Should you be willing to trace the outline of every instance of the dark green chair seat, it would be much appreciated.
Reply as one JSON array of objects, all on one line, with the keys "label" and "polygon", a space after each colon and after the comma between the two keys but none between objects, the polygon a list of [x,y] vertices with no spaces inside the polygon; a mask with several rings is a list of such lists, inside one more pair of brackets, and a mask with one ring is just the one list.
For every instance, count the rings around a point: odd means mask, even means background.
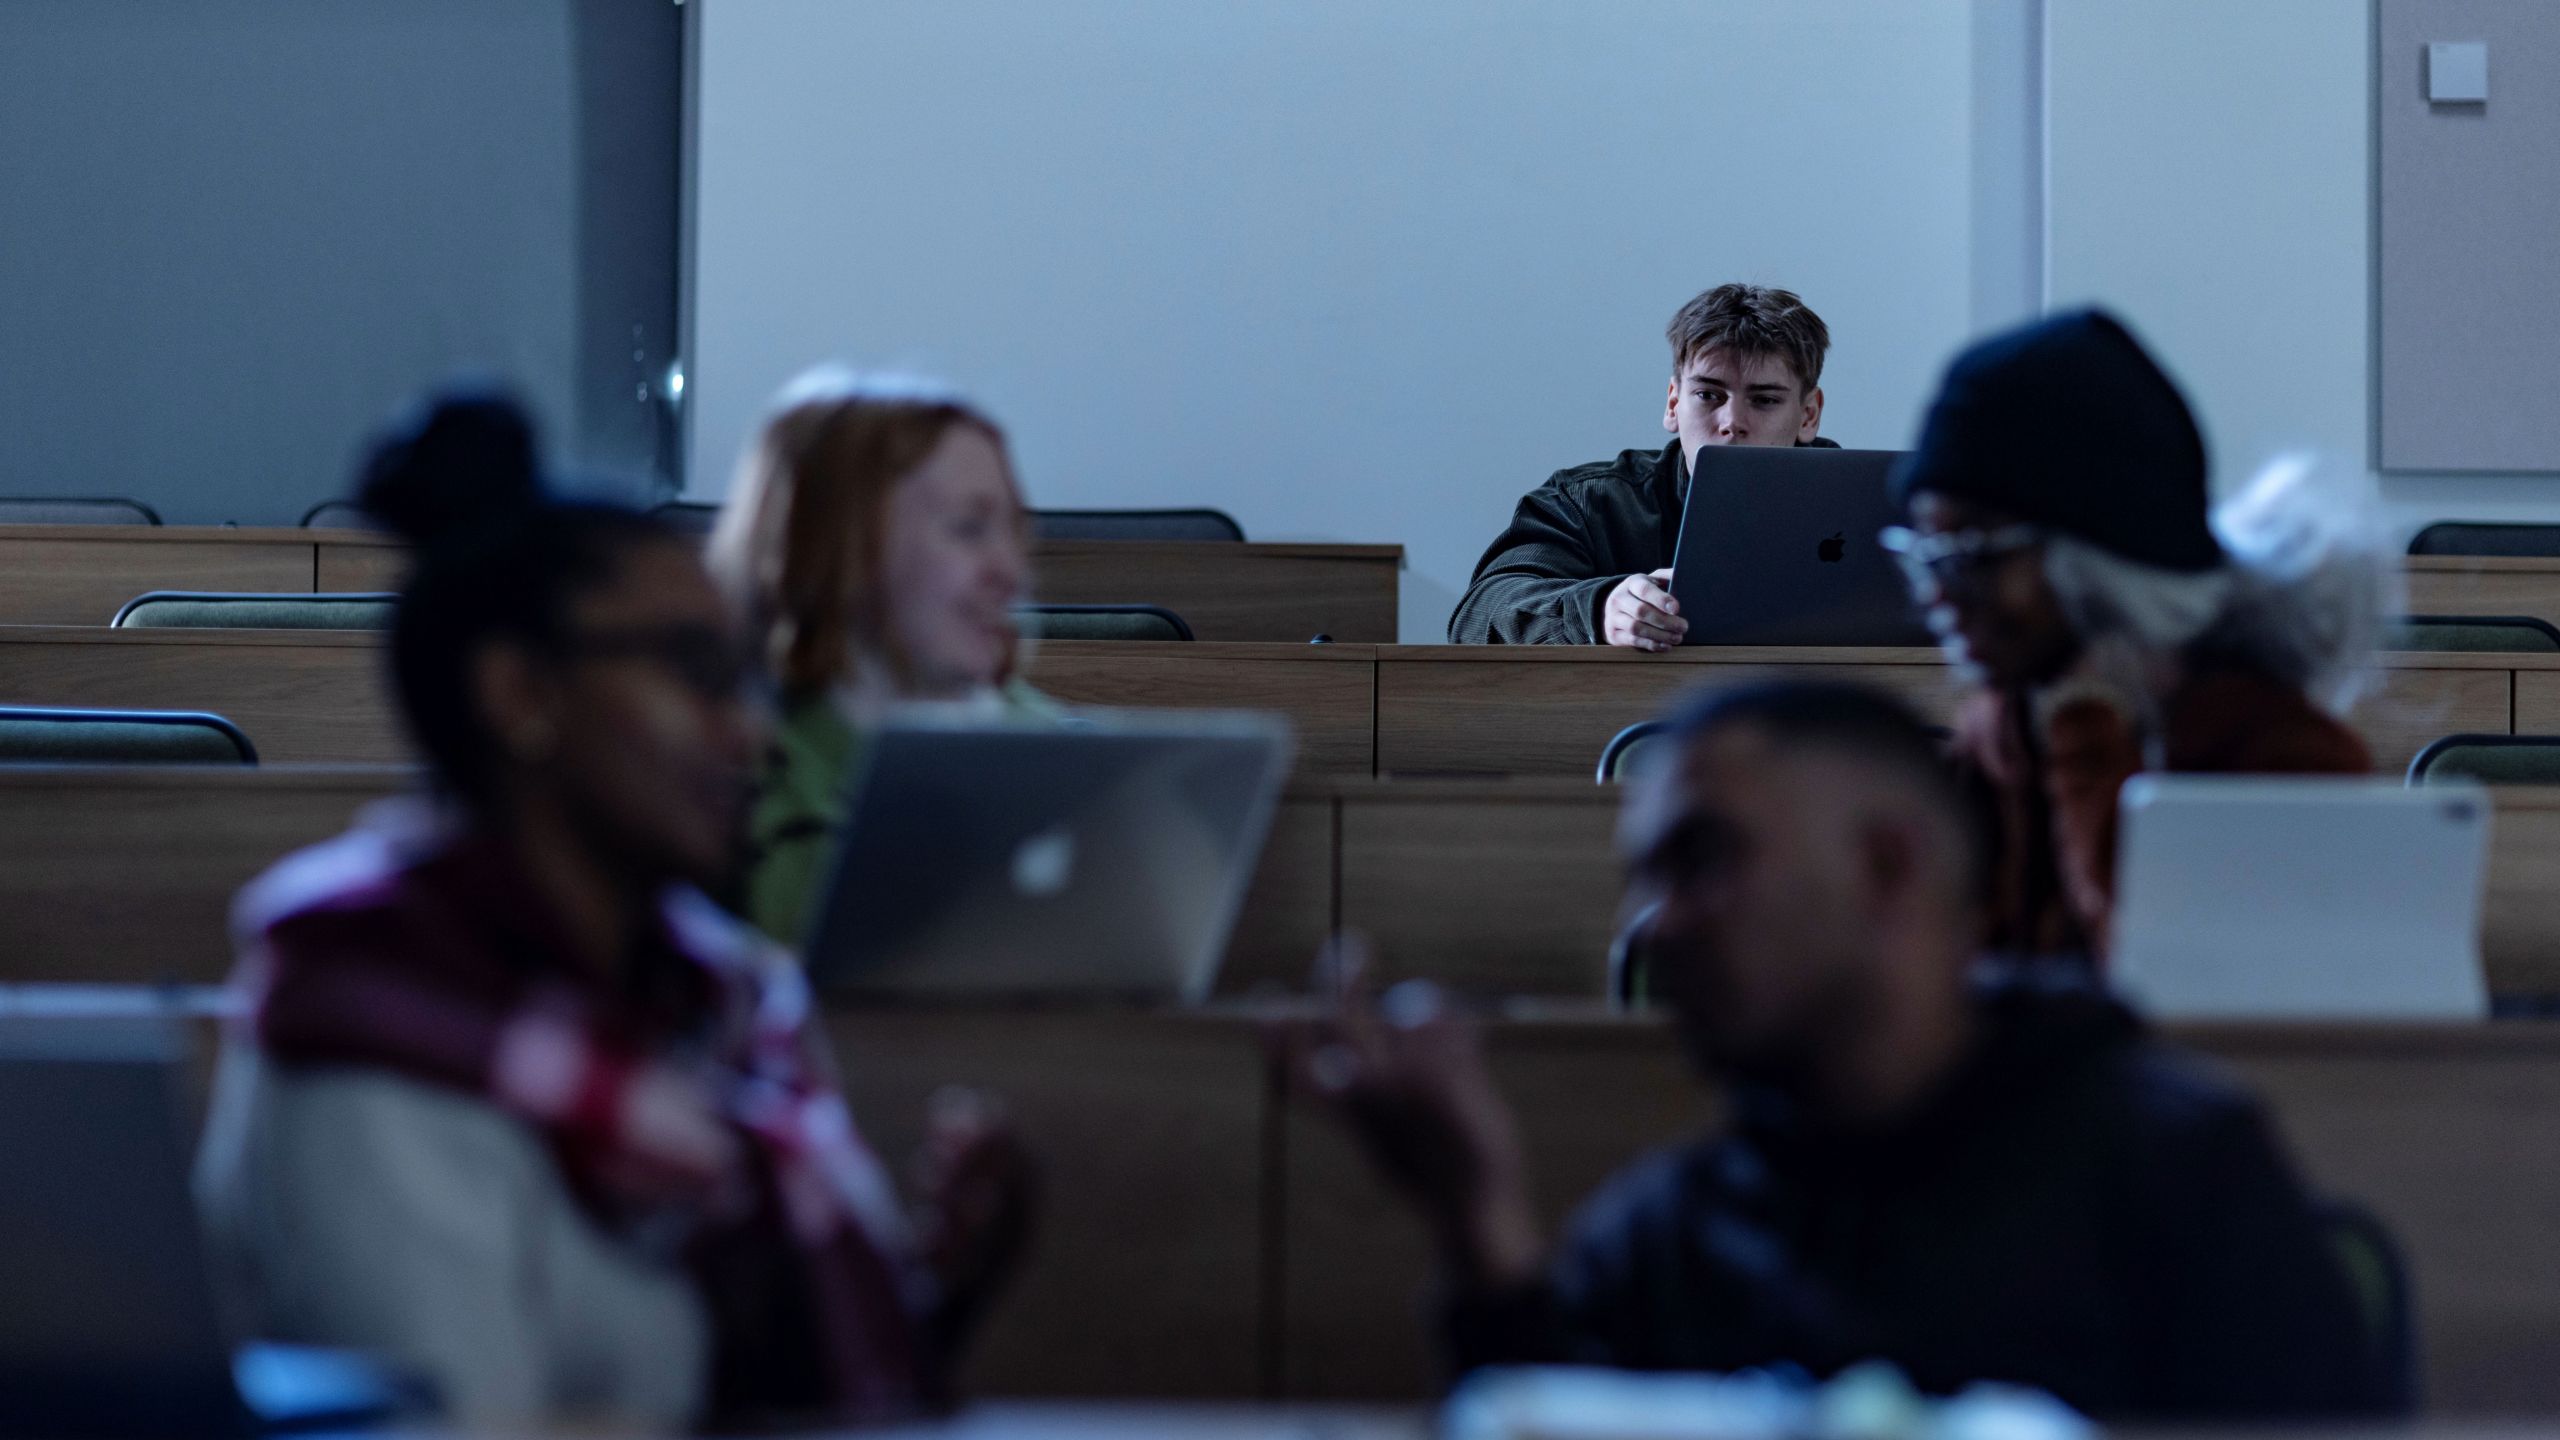
[{"label": "dark green chair seat", "polygon": [[2413,1412],[2418,1399],[2419,1383],[2410,1285],[2405,1261],[2395,1237],[2377,1216],[2356,1202],[2332,1197],[2315,1198],[2318,1221],[2347,1280],[2357,1306],[2366,1350],[2363,1372],[2377,1392],[2370,1397],[2383,1412],[2404,1415]]},{"label": "dark green chair seat", "polygon": [[2560,785],[2560,736],[2523,736],[2500,734],[2459,734],[2443,737],[2425,747],[2412,761],[2406,776],[2411,785],[2451,779],[2467,779],[2493,785]]},{"label": "dark green chair seat", "polygon": [[0,707],[0,764],[71,764],[256,765],[258,755],[248,737],[227,719],[210,713],[170,711],[125,711]]},{"label": "dark green chair seat", "polygon": [[666,501],[655,506],[647,513],[680,534],[706,537],[715,528],[720,511],[719,505],[682,501]]},{"label": "dark green chair seat", "polygon": [[154,591],[128,602],[111,620],[117,628],[176,628],[334,630],[382,630],[390,627],[398,596],[386,592],[274,593]]},{"label": "dark green chair seat", "polygon": [[163,522],[155,510],[139,501],[116,498],[0,497],[0,524],[98,524],[159,526]]},{"label": "dark green chair seat", "polygon": [[2419,556],[2560,557],[2560,524],[2530,523],[2441,522],[2425,527],[2413,537],[2407,553]]},{"label": "dark green chair seat", "polygon": [[1201,508],[1182,509],[1117,509],[1037,510],[1032,513],[1033,532],[1038,539],[1070,541],[1184,541],[1241,542],[1246,538],[1238,522],[1221,510]]},{"label": "dark green chair seat", "polygon": [[2382,644],[2385,650],[2439,652],[2560,653],[2560,628],[2533,616],[2435,616],[2407,616],[2394,623]]},{"label": "dark green chair seat", "polygon": [[1195,635],[1181,617],[1161,607],[1146,605],[1057,605],[1023,606],[1016,611],[1017,622],[1027,638],[1058,640],[1156,641],[1192,641]]}]

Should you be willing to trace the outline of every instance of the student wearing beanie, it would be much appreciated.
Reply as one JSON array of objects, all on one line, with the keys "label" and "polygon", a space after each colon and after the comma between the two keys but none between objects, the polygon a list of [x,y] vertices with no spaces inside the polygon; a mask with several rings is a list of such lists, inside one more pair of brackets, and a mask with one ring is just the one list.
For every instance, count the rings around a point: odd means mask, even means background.
[{"label": "student wearing beanie", "polygon": [[2372,767],[2365,744],[2315,697],[2368,652],[2383,610],[2380,556],[2346,546],[2315,572],[2230,553],[2217,535],[2203,438],[2179,391],[2119,321],[2088,310],[2051,318],[1983,341],[1951,364],[1915,451],[1893,480],[1912,527],[1890,537],[1952,662],[1981,687],[1962,708],[1953,749],[1996,798],[2000,843],[1993,867],[1994,949],[2015,955],[2075,956],[2102,963],[2112,909],[2118,794],[2126,778],[2145,770],[2199,773],[2363,773]]}]

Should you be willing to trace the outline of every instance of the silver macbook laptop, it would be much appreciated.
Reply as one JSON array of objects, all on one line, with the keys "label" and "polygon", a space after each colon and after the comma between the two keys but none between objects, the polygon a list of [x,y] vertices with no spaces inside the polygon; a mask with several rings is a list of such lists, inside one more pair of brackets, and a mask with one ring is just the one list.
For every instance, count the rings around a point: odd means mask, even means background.
[{"label": "silver macbook laptop", "polygon": [[901,724],[880,731],[853,792],[849,821],[806,953],[816,983],[831,992],[902,997],[1095,996],[1196,1001],[1208,996],[1288,771],[1291,746],[1285,722],[1261,715],[1100,713],[1074,728]]},{"label": "silver macbook laptop", "polygon": [[1834,449],[1719,446],[1698,451],[1675,553],[1672,590],[1689,625],[1685,643],[1692,645],[1923,646],[1936,644],[1913,604],[1899,567],[1876,539],[1884,528],[1901,522],[1886,483],[1900,452]]},{"label": "silver macbook laptop", "polygon": [[189,1048],[179,1022],[155,1016],[0,1015],[0,1250],[0,1437],[244,1436],[361,1425],[425,1408],[422,1397],[387,1372],[350,1353],[260,1344],[234,1350],[226,1336],[188,1185],[189,1140],[184,1091]]},{"label": "silver macbook laptop", "polygon": [[2156,1016],[2175,1019],[2480,1019],[2488,1012],[2478,939],[2492,804],[2477,788],[2457,785],[2408,788],[2395,781],[2306,778],[2141,776],[2123,790],[2111,973],[2126,996]]}]

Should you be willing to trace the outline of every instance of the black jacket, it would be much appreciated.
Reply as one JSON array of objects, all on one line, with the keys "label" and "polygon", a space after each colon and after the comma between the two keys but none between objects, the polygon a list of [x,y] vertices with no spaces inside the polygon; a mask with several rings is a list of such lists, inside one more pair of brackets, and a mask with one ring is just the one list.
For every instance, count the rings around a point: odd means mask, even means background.
[{"label": "black jacket", "polygon": [[1853,1136],[1814,1130],[1774,1095],[1738,1090],[1729,1135],[1638,1161],[1584,1207],[1544,1281],[1516,1294],[1462,1297],[1449,1307],[1447,1335],[1457,1370],[1493,1363],[1582,1363],[1644,1369],[1730,1370],[1789,1363],[1824,1377],[1867,1358],[1887,1359],[1935,1394],[1987,1379],[2041,1387],[2098,1419],[2158,1422],[2383,1414],[2406,1408],[2406,1357],[2377,1356],[2337,1253],[2256,1102],[2146,1037],[2130,1013],[2084,989],[2011,983],[1984,992],[1985,1031],[1975,1053],[1922,1112],[1887,1132]]},{"label": "black jacket", "polygon": [[[1604,643],[1601,605],[1625,577],[1670,567],[1676,551],[1688,475],[1678,440],[1657,451],[1626,450],[1615,458],[1561,470],[1519,502],[1511,524],[1486,552],[1448,624],[1451,643]],[[1810,447],[1838,448],[1831,440],[1815,439]]]}]

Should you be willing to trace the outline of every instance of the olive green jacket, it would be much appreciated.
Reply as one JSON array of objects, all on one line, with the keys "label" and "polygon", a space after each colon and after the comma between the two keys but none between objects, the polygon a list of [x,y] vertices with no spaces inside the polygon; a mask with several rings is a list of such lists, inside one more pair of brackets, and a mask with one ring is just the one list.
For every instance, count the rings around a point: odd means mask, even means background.
[{"label": "olive green jacket", "polygon": [[[749,824],[747,868],[743,890],[744,916],[769,937],[796,950],[803,942],[816,914],[841,829],[848,818],[848,788],[867,756],[868,735],[828,693],[786,703],[766,759]],[[1017,678],[998,691],[1004,720],[1055,721],[1066,713],[1053,701]]]}]

